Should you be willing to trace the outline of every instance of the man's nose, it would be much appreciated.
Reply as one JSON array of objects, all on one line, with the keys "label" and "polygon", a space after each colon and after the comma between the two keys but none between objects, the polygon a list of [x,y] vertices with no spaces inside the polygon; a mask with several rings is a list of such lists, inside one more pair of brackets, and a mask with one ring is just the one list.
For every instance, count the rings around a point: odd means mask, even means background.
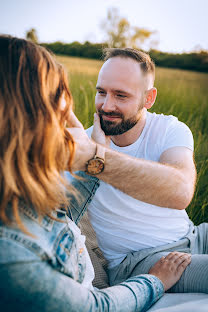
[{"label": "man's nose", "polygon": [[106,112],[110,112],[114,110],[115,109],[115,105],[113,100],[111,96],[110,95],[106,95],[104,101],[103,100],[102,110]]}]

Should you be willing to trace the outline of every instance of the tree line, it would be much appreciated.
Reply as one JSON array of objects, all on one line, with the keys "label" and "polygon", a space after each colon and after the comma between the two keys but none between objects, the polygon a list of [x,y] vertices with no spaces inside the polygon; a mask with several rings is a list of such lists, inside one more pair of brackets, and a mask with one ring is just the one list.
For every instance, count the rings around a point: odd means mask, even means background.
[{"label": "tree line", "polygon": [[[207,51],[194,52],[190,53],[175,54],[162,52],[157,50],[152,49],[148,52],[155,63],[156,66],[172,68],[183,69],[204,72],[208,72],[208,55]],[[52,51],[53,53],[61,55],[98,59],[98,60],[102,59],[103,51],[102,53],[103,49],[109,45],[106,43],[91,43],[88,41],[82,44],[82,43],[75,41],[76,42],[68,43],[57,42],[51,43],[42,43],[41,45]]]}]

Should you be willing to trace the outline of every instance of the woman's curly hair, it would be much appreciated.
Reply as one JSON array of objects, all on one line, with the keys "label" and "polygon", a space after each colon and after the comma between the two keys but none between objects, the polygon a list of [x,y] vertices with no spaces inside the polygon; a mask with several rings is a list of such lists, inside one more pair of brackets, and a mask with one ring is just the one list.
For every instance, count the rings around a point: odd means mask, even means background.
[{"label": "woman's curly hair", "polygon": [[[13,210],[12,214],[15,220],[22,230],[26,230],[19,216],[18,200],[22,199],[33,206],[36,210],[39,216],[49,215],[58,207],[67,205],[68,201],[66,193],[66,187],[72,192],[74,191],[63,178],[63,172],[67,167],[70,171],[74,152],[74,140],[65,129],[65,120],[72,107],[72,97],[69,91],[67,77],[63,68],[46,49],[29,41],[8,36],[0,36],[0,218],[5,224],[10,222],[6,208],[11,204]],[[61,113],[60,106],[63,94],[66,100],[66,106]]]}]

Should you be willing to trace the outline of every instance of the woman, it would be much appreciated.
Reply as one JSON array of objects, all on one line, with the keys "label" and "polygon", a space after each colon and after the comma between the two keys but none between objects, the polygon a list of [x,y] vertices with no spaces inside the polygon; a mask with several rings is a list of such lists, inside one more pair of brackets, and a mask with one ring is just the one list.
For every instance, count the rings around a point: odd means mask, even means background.
[{"label": "woman", "polygon": [[[172,286],[180,277],[185,268],[190,262],[190,256],[173,252],[159,262],[150,270],[149,274],[133,277],[116,286],[100,290],[93,289],[92,282],[94,275],[93,268],[84,244],[84,238],[76,225],[96,189],[96,178],[88,176],[87,181],[73,179],[71,185],[65,180],[63,173],[66,169],[71,172],[74,168],[81,169],[77,163],[84,163],[95,154],[96,144],[90,140],[86,141],[86,145],[76,150],[74,141],[71,134],[75,129],[65,130],[66,120],[71,127],[76,127],[81,136],[85,134],[83,129],[72,112],[72,100],[64,70],[45,49],[28,41],[7,36],[0,36],[0,222],[0,296],[1,308],[5,311],[100,311],[143,311],[147,309],[162,296],[163,292]],[[79,181],[80,198],[72,185]],[[74,156],[82,161],[73,161]]]}]

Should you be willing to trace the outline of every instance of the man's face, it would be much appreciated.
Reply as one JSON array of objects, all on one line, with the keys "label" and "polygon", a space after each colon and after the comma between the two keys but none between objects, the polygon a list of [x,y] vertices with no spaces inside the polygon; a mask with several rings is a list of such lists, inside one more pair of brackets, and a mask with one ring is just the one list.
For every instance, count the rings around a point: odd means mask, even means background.
[{"label": "man's face", "polygon": [[106,61],[102,67],[99,74],[96,88],[97,90],[95,101],[96,109],[100,117],[101,127],[106,135],[119,135],[129,130],[137,123],[140,118],[142,109],[144,106],[145,79],[141,70],[139,63],[130,58],[118,57],[114,57]]}]

